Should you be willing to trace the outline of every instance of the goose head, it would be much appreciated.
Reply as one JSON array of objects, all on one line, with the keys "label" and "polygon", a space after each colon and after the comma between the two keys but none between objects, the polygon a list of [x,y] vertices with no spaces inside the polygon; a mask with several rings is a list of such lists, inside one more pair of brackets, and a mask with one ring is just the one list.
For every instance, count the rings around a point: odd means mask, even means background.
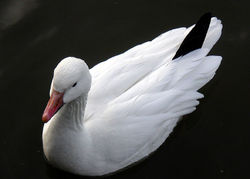
[{"label": "goose head", "polygon": [[55,69],[53,79],[51,83],[50,94],[50,98],[46,107],[43,114],[42,119],[43,122],[48,122],[59,109],[65,104],[69,103],[74,100],[80,96],[85,95],[89,92],[91,85],[91,76],[89,72],[89,69],[87,65],[83,60],[73,57],[67,57],[60,62]]}]

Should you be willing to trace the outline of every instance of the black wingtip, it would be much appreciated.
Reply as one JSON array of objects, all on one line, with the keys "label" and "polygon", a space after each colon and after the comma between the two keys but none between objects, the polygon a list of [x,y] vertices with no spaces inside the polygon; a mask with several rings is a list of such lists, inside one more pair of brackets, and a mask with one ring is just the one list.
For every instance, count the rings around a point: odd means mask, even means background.
[{"label": "black wingtip", "polygon": [[201,16],[195,26],[189,33],[185,38],[177,51],[173,59],[173,60],[181,56],[185,55],[190,52],[197,49],[201,48],[205,39],[210,23],[212,15],[210,14],[212,13],[206,13],[202,16]]}]

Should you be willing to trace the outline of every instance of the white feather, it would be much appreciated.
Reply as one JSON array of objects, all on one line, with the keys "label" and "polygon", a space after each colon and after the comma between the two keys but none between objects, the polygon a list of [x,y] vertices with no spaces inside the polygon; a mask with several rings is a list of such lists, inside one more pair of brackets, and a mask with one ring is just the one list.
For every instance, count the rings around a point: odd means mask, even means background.
[{"label": "white feather", "polygon": [[[92,78],[92,85],[87,98],[81,99],[84,103],[78,102],[79,111],[81,107],[87,101],[83,122],[83,126],[80,131],[74,129],[71,132],[67,127],[63,126],[65,130],[57,129],[56,133],[54,129],[59,126],[59,114],[50,122],[46,124],[43,134],[45,149],[45,153],[50,162],[58,167],[71,172],[84,175],[103,175],[116,171],[129,165],[145,157],[158,148],[170,134],[180,118],[184,115],[193,112],[199,103],[198,100],[204,96],[196,91],[212,79],[221,61],[221,57],[217,56],[206,56],[220,36],[222,27],[220,20],[216,18],[212,18],[208,32],[203,47],[172,61],[172,59],[183,40],[193,27],[174,29],[163,34],[151,41],[137,46],[120,55],[114,57],[93,67],[90,71]],[[67,110],[67,115],[71,114],[70,110],[75,104],[68,104],[72,107],[63,108],[61,113]],[[52,150],[51,147],[57,145],[60,150]],[[52,145],[53,142],[57,143]]]}]

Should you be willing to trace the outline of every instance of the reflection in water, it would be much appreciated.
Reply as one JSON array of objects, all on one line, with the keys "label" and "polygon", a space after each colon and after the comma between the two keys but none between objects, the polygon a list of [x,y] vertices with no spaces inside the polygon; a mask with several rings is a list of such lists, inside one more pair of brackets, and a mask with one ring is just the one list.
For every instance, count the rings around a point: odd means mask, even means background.
[{"label": "reflection in water", "polygon": [[43,40],[49,39],[51,37],[57,32],[58,28],[59,27],[53,26],[55,27],[51,27],[51,28],[46,30],[46,31],[40,33],[42,34],[38,34],[37,37],[36,37],[30,41],[30,45],[29,43],[30,46],[35,45]]},{"label": "reflection in water", "polygon": [[38,0],[23,0],[19,1],[15,0],[9,0],[5,2],[4,6],[2,6],[0,16],[0,30],[3,30],[13,25],[23,18],[26,15],[30,12],[38,7]]}]

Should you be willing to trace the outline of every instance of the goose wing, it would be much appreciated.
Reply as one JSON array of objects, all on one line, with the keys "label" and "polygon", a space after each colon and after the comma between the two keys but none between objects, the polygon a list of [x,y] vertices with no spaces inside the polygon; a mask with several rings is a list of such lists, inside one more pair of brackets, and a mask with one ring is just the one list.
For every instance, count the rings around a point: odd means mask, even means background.
[{"label": "goose wing", "polygon": [[[92,77],[92,85],[89,93],[85,116],[86,121],[96,114],[96,111],[102,111],[109,106],[107,105],[122,95],[124,96],[128,95],[127,91],[135,90],[138,83],[146,83],[147,76],[151,76],[151,73],[158,71],[161,67],[176,64],[172,61],[173,57],[179,55],[180,47],[184,39],[194,27],[194,25],[188,28],[180,28],[172,30],[162,34],[153,40],[134,47],[122,54],[113,57],[95,66],[90,70]],[[210,50],[219,38],[220,37],[222,28],[221,21],[214,17],[213,17],[209,26],[208,32],[204,42],[202,48]],[[152,82],[148,85],[154,86],[155,85],[160,85],[156,82]],[[167,71],[162,74],[160,73],[158,78],[162,78]],[[192,40],[188,40],[191,42],[185,46],[193,46],[192,44]],[[133,94],[140,94],[140,90]],[[202,22],[199,26],[203,26]],[[186,48],[180,48],[185,50]]]},{"label": "goose wing", "polygon": [[[93,78],[93,85],[90,91],[86,112],[87,117],[86,127],[91,135],[90,142],[98,145],[92,147],[94,151],[95,148],[102,149],[95,152],[95,157],[104,162],[107,171],[101,171],[104,173],[113,171],[131,164],[148,155],[159,147],[172,131],[181,116],[190,113],[195,110],[199,100],[203,95],[196,91],[211,80],[220,64],[221,60],[221,56],[207,56],[209,51],[219,38],[221,34],[222,26],[220,20],[212,18],[210,23],[210,18],[205,18],[205,23],[210,24],[207,33],[207,29],[203,30],[205,34],[204,38],[195,51],[192,47],[189,51],[180,48],[188,48],[193,45],[191,38],[187,34],[192,33],[192,29],[198,29],[193,26],[187,29],[183,28],[173,30],[161,35],[155,39],[151,41],[135,47],[121,55],[112,58],[94,67],[91,71]],[[203,27],[202,23],[197,23]]]}]

